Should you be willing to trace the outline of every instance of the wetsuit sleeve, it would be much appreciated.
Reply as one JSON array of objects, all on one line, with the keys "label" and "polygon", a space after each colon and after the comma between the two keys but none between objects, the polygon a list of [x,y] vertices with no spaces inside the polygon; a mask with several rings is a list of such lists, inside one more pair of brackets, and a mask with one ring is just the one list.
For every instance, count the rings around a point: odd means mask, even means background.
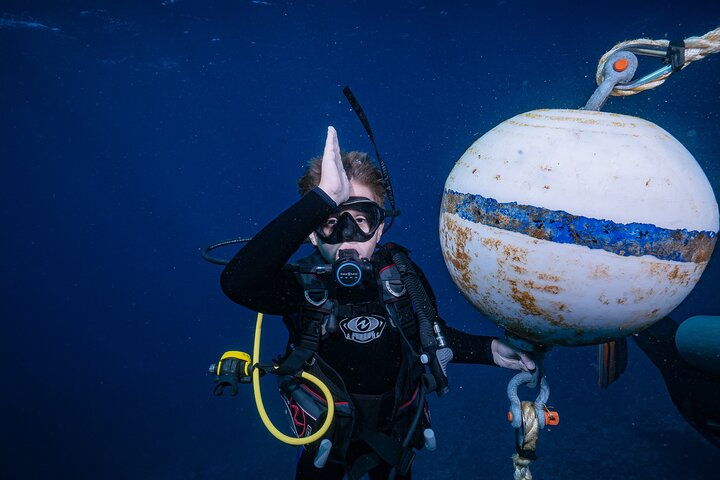
[{"label": "wetsuit sleeve", "polygon": [[[446,339],[450,347],[453,351],[453,359],[450,363],[480,364],[496,366],[492,356],[491,346],[492,342],[496,337],[476,335],[467,333],[451,327],[438,314],[437,319],[441,326]],[[416,264],[415,267],[423,283],[425,289],[437,313],[438,312],[436,298],[430,285],[421,269]]]},{"label": "wetsuit sleeve", "polygon": [[475,335],[460,331],[446,325],[443,330],[449,345],[453,352],[453,359],[451,363],[481,364],[488,365],[497,366],[493,359],[491,348],[492,341],[497,337]]},{"label": "wetsuit sleeve", "polygon": [[221,286],[224,293],[235,302],[253,310],[269,314],[281,315],[296,312],[303,302],[303,292],[292,271],[282,268],[315,228],[322,223],[337,206],[322,190],[316,188],[304,196],[265,227],[232,258],[223,271],[221,277]]}]

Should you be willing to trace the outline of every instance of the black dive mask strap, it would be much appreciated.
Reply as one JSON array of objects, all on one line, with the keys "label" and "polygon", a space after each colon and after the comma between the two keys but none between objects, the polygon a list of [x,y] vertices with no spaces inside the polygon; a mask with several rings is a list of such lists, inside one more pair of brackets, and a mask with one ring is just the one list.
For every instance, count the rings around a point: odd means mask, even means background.
[{"label": "black dive mask strap", "polygon": [[395,217],[401,213],[396,209],[394,195],[386,165],[381,156],[378,149],[368,120],[361,106],[351,90],[348,86],[344,86],[343,92],[354,111],[363,125],[374,148],[377,160],[378,160],[383,178],[383,182],[386,190],[388,199],[391,209],[388,213],[390,220],[384,230],[385,233],[392,227]]}]

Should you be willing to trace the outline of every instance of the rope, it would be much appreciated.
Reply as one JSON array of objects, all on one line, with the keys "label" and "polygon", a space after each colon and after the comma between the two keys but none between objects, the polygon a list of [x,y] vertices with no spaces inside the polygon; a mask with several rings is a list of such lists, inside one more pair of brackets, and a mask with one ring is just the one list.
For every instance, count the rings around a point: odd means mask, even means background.
[{"label": "rope", "polygon": [[521,457],[519,454],[515,453],[512,457],[515,467],[514,480],[532,480],[532,475],[529,469],[529,466],[532,461],[528,459]]},{"label": "rope", "polygon": [[[527,451],[535,451],[540,429],[539,421],[536,414],[535,403],[524,400],[521,405],[523,424],[523,437],[522,450]],[[529,467],[533,460],[524,457],[517,453],[512,456],[515,469],[514,480],[532,480],[532,476]]]},{"label": "rope", "polygon": [[[684,40],[685,46],[685,61],[681,69],[686,67],[691,63],[695,61],[700,60],[712,54],[720,52],[720,26],[700,37],[690,37]],[[639,39],[619,43],[601,57],[596,73],[596,81],[599,86],[603,80],[603,68],[609,57],[618,50],[626,47],[639,44],[650,45],[666,48],[670,42],[666,40]],[[660,85],[670,76],[672,72],[668,72],[655,80],[641,85],[633,89],[627,90],[612,89],[611,95],[616,96],[624,96],[633,95],[646,90],[654,88]]]}]

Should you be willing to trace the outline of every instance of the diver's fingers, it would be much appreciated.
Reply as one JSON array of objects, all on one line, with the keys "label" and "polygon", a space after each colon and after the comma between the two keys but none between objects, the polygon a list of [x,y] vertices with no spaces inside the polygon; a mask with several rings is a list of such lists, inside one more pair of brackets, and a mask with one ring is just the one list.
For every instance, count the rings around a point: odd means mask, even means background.
[{"label": "diver's fingers", "polygon": [[331,133],[332,139],[332,144],[333,150],[337,157],[337,160],[340,160],[340,151],[339,142],[337,134],[337,131],[333,128],[335,127],[330,126],[329,129],[329,133]]},{"label": "diver's fingers", "polygon": [[520,360],[513,360],[510,367],[509,368],[516,370],[528,372],[532,372],[534,369],[534,363],[532,368],[529,367],[524,361]]},{"label": "diver's fingers", "polygon": [[348,180],[342,164],[336,130],[331,125],[328,128],[325,146],[322,159],[321,175],[319,187],[338,204],[346,201],[349,196],[350,189]]},{"label": "diver's fingers", "polygon": [[521,368],[520,362],[516,360],[512,360],[505,358],[501,358],[495,362],[499,367],[506,368],[516,370],[520,370]]},{"label": "diver's fingers", "polygon": [[535,370],[536,368],[535,362],[527,354],[521,353],[520,354],[520,362],[523,366],[523,370],[531,372]]},{"label": "diver's fingers", "polygon": [[347,183],[347,178],[342,161],[342,160],[337,133],[334,127],[331,127],[333,132],[333,152],[335,156],[335,159],[340,178],[343,183]]},{"label": "diver's fingers", "polygon": [[344,168],[342,162],[337,132],[332,126],[329,126],[326,141],[325,150],[323,156],[323,160],[333,161],[339,177],[342,182],[343,180]]},{"label": "diver's fingers", "polygon": [[494,358],[495,364],[501,367],[509,369],[522,371],[531,372],[535,370],[535,364],[528,356],[523,354],[522,356],[512,358],[500,356]]},{"label": "diver's fingers", "polygon": [[[337,159],[335,155],[336,150],[336,146],[338,145],[337,133],[333,126],[329,126],[328,128],[325,146],[323,156],[323,161],[328,160],[333,160],[337,164]],[[338,152],[340,147],[337,147]]]}]

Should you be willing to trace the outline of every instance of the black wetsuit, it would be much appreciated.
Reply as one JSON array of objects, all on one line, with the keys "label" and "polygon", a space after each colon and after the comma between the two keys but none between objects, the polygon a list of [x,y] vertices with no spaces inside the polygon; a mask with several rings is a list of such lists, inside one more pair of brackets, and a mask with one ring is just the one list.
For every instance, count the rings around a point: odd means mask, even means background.
[{"label": "black wetsuit", "polygon": [[685,361],[680,354],[675,343],[675,335],[680,325],[669,317],[666,317],[632,338],[659,370],[664,379],[672,401],[687,422],[716,447],[720,448],[720,414],[717,407],[720,402],[720,376],[700,370]]},{"label": "black wetsuit", "polygon": [[[315,228],[323,222],[337,206],[323,191],[316,188],[303,197],[269,224],[238,252],[222,272],[221,285],[226,295],[234,301],[255,311],[287,317],[297,314],[305,304],[304,289],[293,272],[283,268],[292,255]],[[402,358],[400,334],[397,330],[380,325],[375,329],[377,333],[372,341],[354,342],[352,335],[344,335],[339,331],[322,340],[318,353],[342,378],[349,393],[378,395],[393,391]],[[445,336],[454,353],[453,362],[494,365],[490,345],[493,337],[475,336],[453,329],[440,320],[443,325]],[[296,478],[341,479],[345,472],[339,465],[329,464],[321,470],[314,467],[312,457],[304,451],[298,463]],[[385,465],[370,471],[370,478],[387,478],[390,467]],[[356,456],[368,449],[360,443],[351,445],[348,456]],[[435,304],[435,298],[427,282],[418,268],[431,301]],[[308,260],[325,264],[317,251]],[[353,319],[338,319],[341,329]],[[300,332],[290,331],[290,339],[296,338]],[[410,472],[405,477],[397,477],[410,479]],[[289,328],[292,323],[285,321]]]}]

